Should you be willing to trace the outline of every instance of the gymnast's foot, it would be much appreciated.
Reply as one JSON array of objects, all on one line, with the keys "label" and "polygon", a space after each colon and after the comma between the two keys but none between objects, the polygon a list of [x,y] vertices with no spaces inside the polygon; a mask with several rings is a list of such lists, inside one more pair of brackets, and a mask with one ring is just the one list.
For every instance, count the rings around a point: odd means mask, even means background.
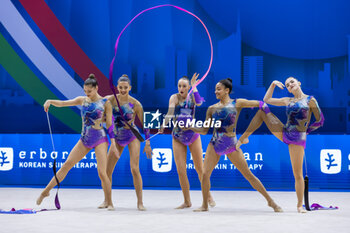
[{"label": "gymnast's foot", "polygon": [[208,203],[211,208],[212,206],[212,208],[216,206],[216,203],[212,197],[209,197]]},{"label": "gymnast's foot", "polygon": [[146,209],[143,204],[144,203],[138,203],[137,206],[138,210],[141,211],[146,211]]},{"label": "gymnast's foot", "polygon": [[246,137],[243,141],[239,140],[238,141],[236,145],[236,150],[240,149],[240,147],[242,144],[246,144],[249,143],[249,139],[247,138]]},{"label": "gymnast's foot", "polygon": [[274,212],[283,212],[283,209],[279,206],[278,206],[273,200],[269,202],[268,205],[269,207],[273,208]]},{"label": "gymnast's foot", "polygon": [[192,211],[197,212],[202,212],[209,211],[208,206],[203,206],[203,205],[199,208]]},{"label": "gymnast's foot", "polygon": [[43,199],[49,196],[51,194],[42,192],[38,198],[37,197],[36,204],[39,205],[42,203]]},{"label": "gymnast's foot", "polygon": [[298,214],[299,213],[307,213],[307,211],[301,206],[299,207],[297,207]]},{"label": "gymnast's foot", "polygon": [[97,208],[100,209],[108,208],[108,205],[106,201],[104,201],[104,202],[100,204]]},{"label": "gymnast's foot", "polygon": [[184,203],[174,209],[181,209],[190,208],[192,206],[191,202],[188,203],[184,202]]},{"label": "gymnast's foot", "polygon": [[106,207],[108,211],[114,211],[115,209],[113,205],[114,204],[110,204]]}]

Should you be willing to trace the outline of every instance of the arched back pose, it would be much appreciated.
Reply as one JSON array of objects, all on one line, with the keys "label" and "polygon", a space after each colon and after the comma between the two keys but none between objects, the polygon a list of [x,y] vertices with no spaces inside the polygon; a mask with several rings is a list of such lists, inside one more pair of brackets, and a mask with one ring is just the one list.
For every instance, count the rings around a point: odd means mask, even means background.
[{"label": "arched back pose", "polygon": [[[324,117],[315,98],[311,96],[304,94],[301,88],[301,84],[295,77],[288,77],[285,82],[285,86],[289,92],[293,94],[294,97],[274,98],[272,97],[275,87],[277,86],[282,89],[284,88],[283,82],[275,81],[272,82],[264,97],[264,102],[277,106],[287,106],[286,110],[288,118],[285,125],[273,114],[270,111],[266,104],[261,104],[260,109],[252,120],[246,131],[241,137],[237,145],[237,149],[241,145],[249,142],[248,137],[264,122],[272,133],[274,135],[280,140],[288,145],[293,172],[295,180],[295,186],[297,197],[297,211],[301,213],[307,212],[302,208],[304,188],[303,169],[303,163],[304,151],[306,143],[306,135],[323,125]],[[314,115],[316,120],[313,124],[309,125],[312,112]]]},{"label": "arched back pose", "polygon": [[[194,132],[191,130],[185,130],[177,126],[172,131],[173,140],[172,141],[175,161],[179,178],[180,185],[183,193],[184,201],[177,209],[188,208],[192,206],[189,189],[191,188],[188,180],[186,167],[187,153],[187,147],[189,147],[192,155],[194,166],[198,174],[199,180],[201,180],[203,169],[203,153],[201,140],[199,134]],[[194,88],[193,94],[189,97],[188,102],[186,99],[191,86],[189,79],[185,76],[178,80],[178,93],[174,94],[170,97],[168,111],[163,125],[167,125],[170,120],[181,121],[185,123],[187,119],[193,119],[195,114],[195,106],[200,106],[204,100],[199,94],[197,88]],[[199,74],[195,73],[191,80],[191,85],[195,85],[198,81],[197,79]],[[216,204],[209,193],[209,203],[213,208]],[[162,133],[164,129],[162,128],[158,131]]]},{"label": "arched back pose", "polygon": [[[124,122],[124,119],[127,120],[130,126],[137,130],[134,122],[136,115],[140,120],[143,126],[143,109],[141,103],[137,100],[129,95],[131,89],[130,80],[127,75],[123,75],[118,80],[118,84],[117,86],[119,93],[117,97],[121,107],[121,111],[119,108],[114,95],[107,96],[112,105],[114,121],[114,130],[117,152],[109,151],[108,153],[107,174],[111,185],[112,183],[112,175],[115,167],[125,147],[128,146],[130,154],[130,167],[133,178],[133,183],[135,188],[137,199],[137,208],[142,211],[147,209],[143,206],[142,193],[142,179],[139,168],[140,148],[140,142]],[[149,139],[147,140],[144,149],[146,152],[148,158],[151,158],[152,152]],[[98,208],[107,208],[112,201],[111,196],[106,196],[104,197],[109,197],[110,199],[105,199],[103,203]],[[149,138],[149,129],[144,130],[146,138]],[[121,115],[122,111],[123,117]]]},{"label": "arched back pose", "polygon": [[[273,200],[269,195],[261,182],[250,170],[241,149],[236,150],[236,145],[237,141],[236,134],[236,126],[240,112],[242,108],[255,107],[259,107],[259,101],[251,101],[244,99],[231,99],[229,95],[232,89],[232,80],[228,78],[220,81],[216,84],[215,91],[216,98],[221,101],[209,107],[207,111],[206,120],[219,120],[222,125],[218,128],[214,128],[213,136],[209,144],[208,144],[205,156],[203,176],[202,181],[202,188],[203,202],[201,207],[194,211],[208,211],[208,206],[207,201],[210,188],[210,177],[213,170],[219,161],[221,155],[226,155],[253,187],[263,195],[267,201],[268,205],[273,208],[275,212],[282,212],[282,210]],[[193,131],[202,134],[207,134],[210,128],[194,128]]]},{"label": "arched back pose", "polygon": [[[65,101],[55,100],[47,100],[44,105],[44,110],[48,112],[50,105],[61,107],[82,105],[81,113],[82,117],[82,130],[80,139],[71,151],[67,159],[58,171],[56,175],[59,182],[63,181],[70,169],[84,157],[90,150],[94,148],[97,162],[98,175],[99,175],[106,199],[110,199],[111,193],[111,185],[106,173],[108,140],[106,131],[103,127],[104,114],[106,117],[106,125],[108,128],[108,133],[111,139],[111,151],[116,151],[116,149],[113,132],[112,115],[112,109],[110,103],[106,98],[102,98],[98,93],[98,84],[93,74],[90,74],[88,79],[84,82],[84,91],[87,96],[81,96],[74,99]],[[54,176],[37,199],[37,204],[40,205],[43,199],[48,196],[51,189],[57,185],[55,177]],[[107,203],[107,208],[109,209],[113,208],[112,203]]]}]

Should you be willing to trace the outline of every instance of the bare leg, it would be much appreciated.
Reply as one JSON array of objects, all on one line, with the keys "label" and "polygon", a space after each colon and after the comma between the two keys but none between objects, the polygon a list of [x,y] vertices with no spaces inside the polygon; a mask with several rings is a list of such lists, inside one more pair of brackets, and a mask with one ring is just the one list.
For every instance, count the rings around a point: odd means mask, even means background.
[{"label": "bare leg", "polygon": [[[69,155],[67,159],[60,169],[58,170],[56,174],[57,178],[60,183],[63,181],[67,174],[73,166],[83,158],[90,150],[90,148],[85,147],[81,141],[80,139],[75,146],[74,146]],[[41,194],[36,201],[37,205],[40,205],[43,199],[49,195],[50,190],[56,186],[57,184],[55,177],[53,177],[49,183],[42,192]]]},{"label": "bare leg", "polygon": [[140,141],[136,139],[135,138],[128,146],[128,147],[130,154],[130,164],[131,172],[133,177],[133,181],[136,193],[137,199],[137,208],[141,211],[145,211],[146,209],[143,204],[142,195],[142,179],[139,168],[140,148]]},{"label": "bare leg", "polygon": [[258,178],[252,173],[248,167],[247,163],[245,159],[241,149],[237,150],[239,151],[235,151],[227,155],[227,156],[230,160],[237,168],[241,173],[249,182],[253,188],[263,195],[267,201],[269,206],[273,208],[275,212],[282,212],[282,210],[273,200],[267,192],[265,188]]},{"label": "bare leg", "polygon": [[179,181],[182,191],[184,199],[184,203],[177,207],[175,208],[177,209],[181,209],[188,208],[192,206],[190,198],[190,193],[189,191],[190,187],[187,175],[186,165],[187,155],[187,146],[184,145],[173,138],[172,141],[173,144],[174,158],[176,165]]},{"label": "bare leg", "polygon": [[[118,144],[116,144],[118,155],[117,153],[117,157],[114,155],[109,152],[111,151],[108,151],[107,160],[106,173],[110,181],[111,187],[112,185],[112,178],[113,172],[118,161],[124,149],[124,147],[123,147]],[[105,200],[97,207],[101,209],[104,208],[108,208],[108,203],[113,203],[112,200],[111,196],[109,201],[107,198],[106,200],[106,194],[105,196]]]},{"label": "bare leg", "polygon": [[113,204],[111,200],[111,182],[108,177],[106,172],[107,162],[107,151],[108,145],[107,143],[103,143],[95,147],[95,152],[97,164],[98,174],[101,181],[101,185],[103,189],[105,197],[105,200],[108,200],[107,205],[108,210],[114,210]]},{"label": "bare leg", "polygon": [[303,208],[302,204],[303,204],[304,185],[303,172],[303,165],[304,149],[302,146],[290,144],[288,148],[289,148],[290,157],[292,165],[293,172],[295,180],[295,186],[297,197],[297,211],[300,213],[306,213],[306,212]]},{"label": "bare leg", "polygon": [[248,137],[253,133],[261,126],[264,121],[265,123],[272,134],[276,136],[279,140],[283,141],[283,133],[282,133],[284,124],[283,126],[282,122],[272,113],[265,114],[262,110],[258,110],[258,111],[250,123],[247,129],[242,135],[237,143],[236,148],[238,150],[242,144],[245,144],[249,142]]},{"label": "bare leg", "polygon": [[[190,150],[192,155],[194,165],[198,175],[200,181],[202,180],[203,170],[203,156],[202,145],[200,137],[198,137],[189,147]],[[211,207],[215,207],[216,204],[210,192],[209,193],[209,197],[208,202]]]},{"label": "bare leg", "polygon": [[208,211],[208,200],[210,188],[210,177],[212,173],[220,158],[220,157],[215,151],[211,143],[210,142],[207,148],[204,163],[204,167],[201,185],[203,199],[202,206],[194,211],[197,212]]}]

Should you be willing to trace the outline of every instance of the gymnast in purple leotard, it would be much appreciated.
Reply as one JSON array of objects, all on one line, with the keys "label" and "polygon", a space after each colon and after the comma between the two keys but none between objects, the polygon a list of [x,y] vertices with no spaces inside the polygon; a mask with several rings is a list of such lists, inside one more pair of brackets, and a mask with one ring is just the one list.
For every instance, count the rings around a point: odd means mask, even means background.
[{"label": "gymnast in purple leotard", "polygon": [[[172,119],[176,125],[173,129],[172,134],[173,138],[172,141],[175,161],[180,184],[185,202],[176,208],[179,209],[188,208],[192,205],[190,197],[190,187],[187,175],[186,165],[187,157],[187,146],[189,147],[193,160],[194,165],[200,181],[202,176],[203,166],[203,155],[200,135],[190,130],[181,129],[177,124],[182,121],[184,123],[194,118],[195,112],[195,106],[200,106],[204,100],[199,94],[197,88],[194,88],[193,93],[187,100],[188,93],[190,88],[190,80],[185,76],[178,80],[178,93],[174,94],[170,97],[168,112],[159,132],[163,134],[163,126],[167,126]],[[191,86],[196,85],[198,76],[195,72],[191,80]],[[213,208],[215,206],[215,202],[210,195],[208,201]]]},{"label": "gymnast in purple leotard", "polygon": [[[121,113],[118,106],[114,104],[113,109],[113,113],[115,128],[114,126],[115,139],[118,144],[123,147],[127,146],[132,141],[137,138],[136,137],[133,132],[129,129],[125,128],[125,123],[123,123],[123,118],[121,117]],[[134,119],[133,119],[135,114],[134,110],[134,106],[135,105],[130,102],[128,102],[122,105],[121,104],[121,108],[123,113],[124,119],[132,123],[130,124],[135,130],[139,131],[138,130],[134,123]]]},{"label": "gymnast in purple leotard", "polygon": [[[137,116],[143,126],[143,109],[141,103],[137,100],[129,95],[131,89],[130,80],[127,75],[124,75],[119,78],[117,87],[119,92],[117,96],[121,109],[118,106],[114,95],[107,96],[112,105],[114,122],[114,131],[117,150],[117,153],[108,152],[107,163],[107,175],[112,185],[112,175],[115,167],[125,147],[128,146],[130,158],[130,167],[133,178],[133,183],[135,188],[137,199],[137,208],[142,211],[146,210],[143,204],[142,191],[142,179],[139,168],[140,149],[141,145],[139,141],[129,127],[125,122],[126,120],[129,125],[138,131],[135,125],[135,120]],[[150,157],[151,159],[152,151],[149,140],[146,140],[144,151],[149,159]],[[106,199],[106,197],[112,197],[105,195],[105,201],[97,208],[107,208],[109,203],[113,202],[111,199]],[[150,137],[148,128],[144,132],[146,139]]]},{"label": "gymnast in purple leotard", "polygon": [[236,99],[221,108],[215,110],[212,114],[213,119],[221,121],[221,128],[214,128],[213,136],[210,142],[213,146],[215,151],[218,155],[223,155],[228,154],[236,150],[235,146],[237,142],[236,132],[235,134],[236,129],[235,129],[237,114],[236,103]]},{"label": "gymnast in purple leotard", "polygon": [[[250,183],[252,187],[261,193],[265,198],[269,206],[273,208],[275,212],[282,212],[282,210],[273,200],[269,195],[261,182],[250,170],[244,157],[241,149],[236,150],[235,146],[237,142],[236,133],[236,126],[241,109],[244,108],[259,107],[259,101],[240,99],[231,99],[229,95],[232,89],[232,80],[228,78],[220,81],[216,85],[215,90],[216,98],[220,100],[217,104],[210,106],[207,111],[206,121],[217,121],[222,122],[220,126],[214,129],[213,136],[207,147],[205,155],[204,168],[202,180],[202,191],[203,199],[202,206],[194,211],[208,211],[208,207],[207,200],[210,188],[210,177],[212,172],[219,161],[221,155],[226,155],[235,166]],[[193,131],[202,134],[207,134],[210,128],[193,128]]]},{"label": "gymnast in purple leotard", "polygon": [[[286,106],[287,108],[286,112],[288,117],[287,122],[285,125],[273,114],[270,111],[266,104],[260,105],[260,109],[252,120],[245,133],[242,135],[237,144],[237,149],[241,145],[249,142],[248,137],[264,122],[272,133],[280,140],[288,145],[295,181],[295,187],[298,201],[297,202],[297,210],[300,214],[306,212],[303,208],[304,181],[303,176],[303,163],[304,151],[306,144],[306,135],[311,132],[322,126],[324,121],[324,117],[315,98],[304,94],[301,89],[301,84],[295,77],[288,77],[285,82],[285,86],[289,92],[293,94],[293,98],[288,97],[280,98],[272,98],[275,86],[277,86],[283,90],[284,86],[280,81],[273,81],[266,93],[264,99],[266,103],[277,106]],[[314,115],[316,120],[313,124],[309,125],[312,112]]]},{"label": "gymnast in purple leotard", "polygon": [[[305,96],[305,97],[295,101],[290,101],[287,106],[286,111],[288,118],[286,123],[283,128],[283,142],[289,145],[289,144],[300,145],[305,149],[306,145],[306,135],[310,132],[314,130],[323,125],[324,119],[323,115],[314,97],[312,96]],[[310,106],[310,101],[313,101],[316,106],[316,108],[320,115],[320,119],[319,122],[316,122],[308,127],[310,120],[311,115]]]},{"label": "gymnast in purple leotard", "polygon": [[104,113],[105,109],[105,105],[108,100],[104,98],[102,98],[94,102],[90,102],[87,98],[84,98],[82,106],[81,112],[83,123],[81,135],[81,140],[84,145],[89,148],[94,148],[100,144],[104,142],[108,142],[107,134],[102,124],[103,122]]},{"label": "gymnast in purple leotard", "polygon": [[[88,79],[84,82],[84,91],[87,97],[81,96],[71,100],[64,101],[56,100],[47,100],[44,105],[44,109],[46,113],[51,105],[58,107],[73,106],[82,105],[81,113],[82,117],[82,128],[81,137],[70,153],[67,159],[58,171],[56,175],[60,183],[64,179],[71,168],[78,162],[94,147],[95,152],[99,176],[101,180],[101,184],[107,200],[111,199],[111,184],[106,172],[107,154],[108,143],[107,134],[108,134],[111,140],[111,144],[110,149],[111,153],[116,153],[116,146],[114,138],[112,118],[112,108],[110,102],[106,99],[101,97],[98,93],[98,83],[93,74],[90,74]],[[38,198],[36,203],[40,205],[43,199],[48,196],[51,189],[57,185],[55,177],[54,176]],[[103,119],[105,115],[107,130],[103,129]],[[113,209],[113,205],[112,202],[108,202],[106,208]]]},{"label": "gymnast in purple leotard", "polygon": [[[195,107],[196,105],[200,106],[202,103],[202,99],[197,97],[197,103],[194,97],[194,95],[200,96],[199,95],[198,91],[193,93],[190,97],[188,101],[178,102],[175,107],[174,115],[175,117],[174,121],[177,122],[182,121],[186,122],[188,120],[192,120],[194,117],[195,111]],[[184,145],[187,146],[191,145],[199,136],[199,134],[195,133],[191,130],[184,130],[177,125],[173,128],[172,134],[173,138]],[[177,95],[177,100],[181,99],[181,97],[179,93],[175,95]]]}]

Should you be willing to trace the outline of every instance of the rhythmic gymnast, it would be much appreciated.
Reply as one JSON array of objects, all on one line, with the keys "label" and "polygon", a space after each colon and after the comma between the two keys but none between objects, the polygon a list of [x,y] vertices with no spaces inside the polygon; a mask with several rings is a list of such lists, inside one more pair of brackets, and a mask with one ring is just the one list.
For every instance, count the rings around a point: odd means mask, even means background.
[{"label": "rhythmic gymnast", "polygon": [[[98,83],[93,74],[90,74],[88,79],[84,82],[84,91],[87,96],[79,96],[74,99],[65,101],[55,100],[47,100],[44,105],[44,110],[48,112],[50,105],[58,107],[74,106],[81,105],[82,125],[82,130],[80,139],[71,151],[67,159],[58,171],[56,175],[59,182],[62,182],[72,167],[82,159],[90,150],[94,148],[96,157],[98,173],[105,196],[108,201],[111,195],[111,184],[106,172],[108,143],[107,134],[102,125],[105,114],[106,118],[106,124],[111,142],[110,153],[116,153],[116,147],[114,137],[112,119],[112,108],[110,103],[106,98],[102,98],[98,93]],[[43,199],[49,195],[50,190],[58,184],[54,176],[42,192],[36,201],[37,205],[40,205]],[[113,209],[112,202],[106,203],[108,209]]]},{"label": "rhythmic gymnast", "polygon": [[[288,118],[285,125],[273,114],[270,111],[268,107],[265,103],[260,105],[260,109],[252,120],[246,131],[239,140],[236,147],[239,148],[241,144],[245,144],[249,142],[248,137],[265,122],[269,130],[280,140],[288,145],[289,151],[295,182],[295,186],[297,197],[297,211],[300,213],[306,213],[302,206],[303,202],[304,185],[303,172],[303,160],[306,143],[306,135],[322,126],[324,122],[324,117],[315,98],[311,96],[304,94],[301,88],[301,84],[295,77],[288,77],[285,82],[285,86],[289,92],[293,94],[294,97],[272,98],[273,93],[276,86],[283,90],[284,84],[278,81],[273,81],[265,94],[264,101],[269,104],[277,106],[287,106],[286,110]],[[309,125],[312,112],[316,120],[313,124]]]},{"label": "rhythmic gymnast", "polygon": [[[114,120],[114,130],[117,152],[115,155],[113,151],[109,151],[107,161],[107,175],[111,185],[112,183],[112,175],[117,162],[125,147],[128,146],[130,154],[130,166],[137,198],[137,208],[142,211],[146,210],[143,204],[142,195],[142,179],[139,168],[140,148],[140,142],[124,122],[124,120],[127,120],[130,126],[137,130],[137,129],[134,123],[136,115],[140,120],[143,126],[143,109],[141,103],[137,100],[129,95],[131,89],[130,80],[125,74],[118,79],[118,84],[117,86],[119,93],[117,97],[121,107],[121,111],[119,109],[114,95],[107,96],[112,105]],[[148,158],[151,158],[152,152],[149,139],[147,140],[150,136],[149,130],[145,129],[144,131],[146,139],[146,143],[144,149]],[[110,203],[112,203],[111,196],[105,195],[105,201],[97,208],[107,208]],[[124,118],[121,115],[122,111]],[[111,199],[106,199],[107,197]]]},{"label": "rhythmic gymnast", "polygon": [[[199,134],[194,132],[191,130],[184,130],[177,126],[172,131],[173,140],[172,141],[175,161],[179,178],[180,185],[184,196],[184,203],[177,207],[176,209],[182,209],[192,207],[189,190],[190,188],[186,170],[187,146],[188,146],[191,152],[195,169],[196,169],[199,179],[201,180],[203,169],[203,156],[201,140]],[[190,80],[185,76],[178,81],[178,93],[174,94],[170,97],[168,111],[163,125],[167,125],[170,120],[175,117],[177,121],[182,121],[186,122],[187,119],[194,119],[195,110],[195,106],[200,106],[204,100],[199,94],[197,88],[195,88],[187,103],[186,99],[190,88]],[[196,85],[198,76],[195,72],[191,80],[191,86]],[[216,204],[209,192],[209,197],[208,201],[210,206],[214,207]],[[158,132],[163,133],[164,129],[162,126]]]},{"label": "rhythmic gymnast", "polygon": [[[276,212],[281,212],[283,211],[273,200],[267,192],[265,188],[258,178],[252,173],[248,167],[246,160],[241,149],[236,150],[236,145],[237,141],[236,134],[236,127],[239,115],[242,108],[259,107],[259,101],[240,99],[231,99],[229,95],[232,89],[232,80],[228,78],[217,82],[215,89],[215,95],[219,102],[209,107],[207,111],[206,120],[218,120],[222,123],[220,128],[214,128],[213,136],[207,148],[205,156],[204,167],[202,182],[202,191],[203,199],[202,206],[194,211],[198,212],[203,211],[208,211],[208,205],[207,201],[210,188],[210,177],[213,170],[219,161],[221,155],[226,155],[234,165],[249,182],[252,186],[255,189],[264,196],[267,201],[267,204]],[[190,128],[195,132],[202,134],[207,134],[210,128]]]}]

